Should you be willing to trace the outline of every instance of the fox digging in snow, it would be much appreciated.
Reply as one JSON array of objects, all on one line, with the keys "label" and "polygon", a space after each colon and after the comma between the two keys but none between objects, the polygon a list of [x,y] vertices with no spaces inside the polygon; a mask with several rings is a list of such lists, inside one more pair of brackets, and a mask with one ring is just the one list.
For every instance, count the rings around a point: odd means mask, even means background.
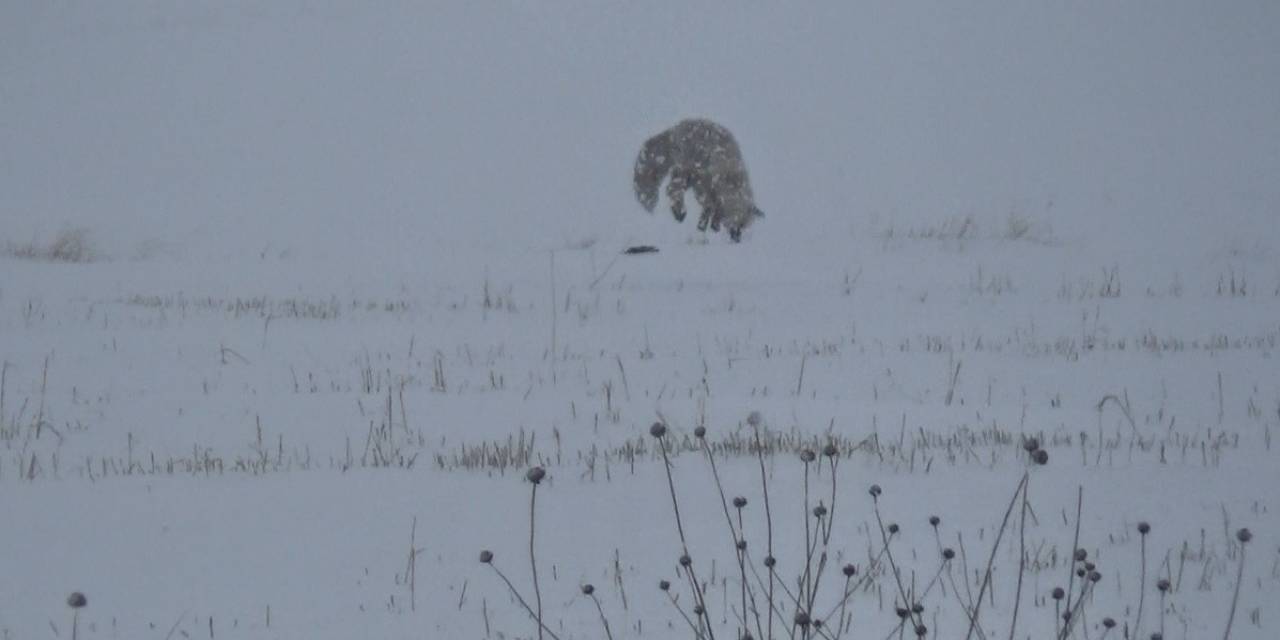
[{"label": "fox digging in snow", "polygon": [[727,228],[733,242],[741,241],[742,230],[764,214],[755,206],[746,168],[739,148],[731,133],[724,127],[706,119],[687,119],[648,139],[637,156],[634,169],[634,188],[638,201],[651,213],[656,207],[662,182],[669,177],[666,189],[673,215],[678,222],[685,219],[684,192],[691,188],[702,210],[697,226],[699,230]]}]

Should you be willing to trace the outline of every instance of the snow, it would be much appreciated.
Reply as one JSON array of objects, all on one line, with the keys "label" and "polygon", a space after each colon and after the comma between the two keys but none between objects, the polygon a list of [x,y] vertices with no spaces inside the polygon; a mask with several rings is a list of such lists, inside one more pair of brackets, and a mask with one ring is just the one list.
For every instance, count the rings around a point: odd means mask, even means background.
[{"label": "snow", "polygon": [[[156,3],[0,5],[0,465],[0,638],[71,637],[70,592],[86,593],[76,637],[534,637],[536,628],[477,554],[483,548],[529,597],[527,464],[547,465],[536,514],[539,579],[549,626],[563,638],[601,637],[597,612],[578,587],[592,581],[616,637],[693,637],[655,584],[675,578],[680,548],[662,464],[646,431],[663,418],[679,443],[704,423],[712,442],[748,438],[751,410],[792,444],[879,442],[880,453],[848,449],[840,467],[832,566],[866,562],[881,546],[867,486],[882,485],[881,513],[904,528],[893,553],[921,584],[938,568],[929,514],[940,515],[946,545],[963,533],[972,579],[1024,470],[1030,473],[1029,559],[1069,553],[1078,487],[1085,491],[1081,541],[1105,576],[1086,613],[1092,639],[1104,614],[1131,625],[1136,618],[1140,520],[1149,520],[1148,575],[1183,575],[1167,603],[1165,637],[1216,637],[1225,626],[1239,553],[1234,530],[1253,531],[1232,638],[1273,638],[1280,569],[1277,517],[1280,305],[1280,82],[1280,8],[1270,2],[915,5],[715,3]],[[691,115],[724,123],[740,142],[763,218],[736,244],[639,208],[629,186],[634,155],[645,138]],[[710,573],[717,637],[732,637],[737,568],[709,467],[694,451],[672,460],[682,515],[698,570]],[[803,466],[791,450],[766,458],[779,565],[789,578],[802,561]],[[755,457],[719,453],[716,462],[727,493],[746,496],[751,553],[763,553],[763,496]],[[1066,586],[1064,565],[1027,570],[1017,636],[1051,637],[1053,586]],[[995,595],[981,613],[987,637],[1007,637],[1018,563],[1014,528],[996,554]],[[896,586],[883,575],[852,600],[855,636],[890,634]],[[963,614],[950,586],[925,600],[932,637],[963,637]],[[94,249],[86,263],[38,259],[54,241],[79,229]],[[1016,438],[1025,432],[1044,439],[1051,462],[1030,468]],[[529,447],[506,468],[470,462],[512,441]],[[1143,637],[1158,625],[1157,592],[1147,588]],[[658,246],[659,254],[621,256],[638,243]]]}]

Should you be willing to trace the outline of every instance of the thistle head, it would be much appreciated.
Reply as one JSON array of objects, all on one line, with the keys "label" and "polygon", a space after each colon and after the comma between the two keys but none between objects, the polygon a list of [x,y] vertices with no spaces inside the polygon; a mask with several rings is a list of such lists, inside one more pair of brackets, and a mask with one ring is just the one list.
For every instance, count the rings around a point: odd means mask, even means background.
[{"label": "thistle head", "polygon": [[654,422],[651,426],[649,430],[650,435],[656,438],[662,438],[666,434],[667,428],[662,422]]},{"label": "thistle head", "polygon": [[540,484],[546,475],[545,469],[540,466],[531,467],[526,474],[526,479],[535,485]]},{"label": "thistle head", "polygon": [[488,550],[482,550],[479,555],[479,562],[486,564],[490,564],[493,559],[493,553]]},{"label": "thistle head", "polygon": [[82,593],[77,591],[70,594],[67,599],[68,606],[74,609],[78,609],[87,606],[87,597]]}]

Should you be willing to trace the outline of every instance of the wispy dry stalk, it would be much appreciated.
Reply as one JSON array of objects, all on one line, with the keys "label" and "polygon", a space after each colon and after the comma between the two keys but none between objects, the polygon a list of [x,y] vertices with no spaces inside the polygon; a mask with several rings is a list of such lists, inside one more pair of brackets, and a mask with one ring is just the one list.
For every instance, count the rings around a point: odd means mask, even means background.
[{"label": "wispy dry stalk", "polygon": [[1243,580],[1243,575],[1245,564],[1245,553],[1247,544],[1253,536],[1248,528],[1242,528],[1237,531],[1236,536],[1240,544],[1240,560],[1238,565],[1237,578],[1229,611],[1228,619],[1224,633],[1224,640],[1229,640],[1231,630]]},{"label": "wispy dry stalk", "polygon": [[990,584],[992,573],[992,569],[997,552],[1014,506],[1017,502],[1019,496],[1025,489],[1029,481],[1029,471],[1024,473],[1011,498],[994,543],[984,574],[983,581],[974,604],[973,614],[965,638],[969,640],[972,636],[979,620],[983,597]]}]

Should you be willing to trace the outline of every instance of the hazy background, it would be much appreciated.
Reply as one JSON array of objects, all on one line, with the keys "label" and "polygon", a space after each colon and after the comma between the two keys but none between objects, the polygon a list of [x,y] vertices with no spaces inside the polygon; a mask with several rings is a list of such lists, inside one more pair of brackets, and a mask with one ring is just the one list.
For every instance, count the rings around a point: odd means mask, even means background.
[{"label": "hazy background", "polygon": [[317,255],[392,254],[405,261],[422,250],[485,252],[549,248],[595,239],[612,248],[630,242],[683,241],[693,229],[644,215],[629,190],[631,163],[642,139],[686,116],[709,116],[729,126],[741,143],[766,220],[748,242],[832,241],[899,222],[968,214],[999,218],[1011,212],[1050,222],[1065,239],[1091,229],[1129,236],[1135,252],[1194,238],[1211,228],[1251,244],[1261,232],[1274,239],[1280,186],[1280,7],[1270,1],[1079,3],[833,3],[801,9],[768,3],[348,3],[344,2],[218,2],[2,3],[0,24],[0,241],[27,242],[73,226],[88,227],[106,254],[126,259],[144,245],[174,256],[226,255],[270,247]]}]

